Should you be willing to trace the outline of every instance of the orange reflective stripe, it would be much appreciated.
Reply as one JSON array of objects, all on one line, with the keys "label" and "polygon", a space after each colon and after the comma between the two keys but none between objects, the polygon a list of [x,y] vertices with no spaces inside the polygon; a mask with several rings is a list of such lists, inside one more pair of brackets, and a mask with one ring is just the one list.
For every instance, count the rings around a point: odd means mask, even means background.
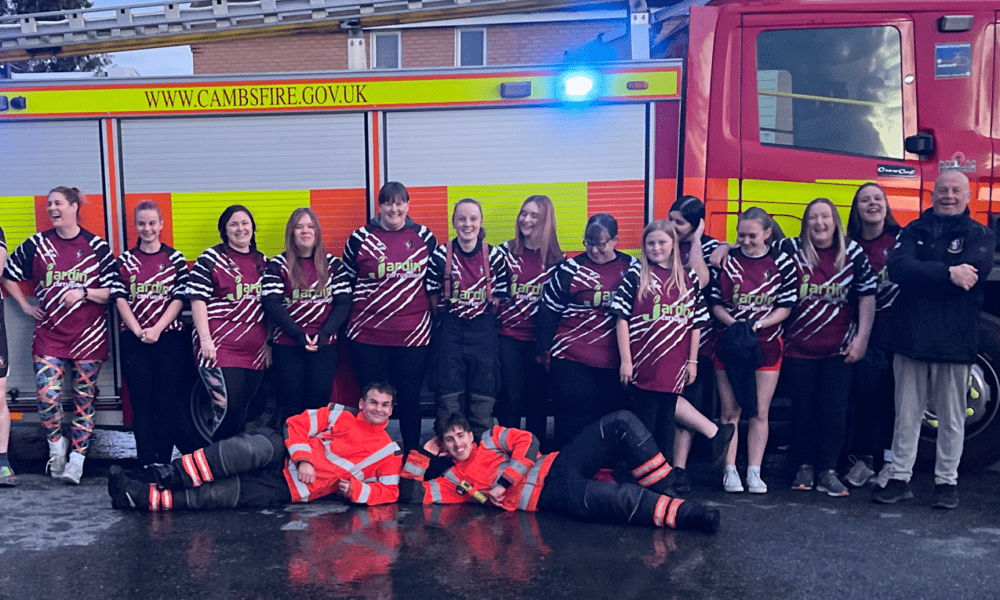
[{"label": "orange reflective stripe", "polygon": [[198,470],[195,465],[191,454],[182,455],[182,463],[185,470],[189,477],[191,478],[193,487],[197,487],[203,484],[198,472]]},{"label": "orange reflective stripe", "polygon": [[669,464],[664,462],[663,466],[646,477],[638,481],[638,484],[643,487],[647,487],[658,482],[668,475],[672,468]]},{"label": "orange reflective stripe", "polygon": [[209,466],[203,449],[198,449],[193,455],[198,468],[201,474],[202,479],[206,482],[210,482],[214,481],[214,477]]},{"label": "orange reflective stripe", "polygon": [[149,503],[148,501],[150,511],[155,511],[159,510],[159,495],[157,490],[155,484],[150,484],[149,487]]},{"label": "orange reflective stripe", "polygon": [[169,490],[164,490],[161,492],[162,506],[163,510],[172,510],[172,492]]},{"label": "orange reflective stripe", "polygon": [[642,465],[637,468],[632,470],[632,475],[637,478],[653,470],[663,462],[665,462],[665,459],[661,453],[658,454]]},{"label": "orange reflective stripe", "polygon": [[661,496],[657,502],[654,512],[654,524],[659,527],[663,527],[665,513],[669,498],[665,496]]},{"label": "orange reflective stripe", "polygon": [[666,526],[673,529],[676,529],[676,519],[678,510],[684,500],[675,498],[670,500],[669,504],[669,508],[666,519]]}]

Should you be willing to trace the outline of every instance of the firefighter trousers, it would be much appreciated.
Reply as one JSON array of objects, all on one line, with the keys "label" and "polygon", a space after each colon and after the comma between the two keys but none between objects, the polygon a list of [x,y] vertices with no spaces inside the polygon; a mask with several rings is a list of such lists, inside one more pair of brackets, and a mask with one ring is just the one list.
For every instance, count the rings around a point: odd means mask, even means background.
[{"label": "firefighter trousers", "polygon": [[468,419],[476,439],[493,427],[493,409],[497,395],[499,367],[498,344],[498,324],[495,315],[485,314],[469,319],[463,319],[446,313],[439,316],[433,332],[433,364],[436,394],[436,410],[438,422],[442,421],[452,414],[461,413]]}]

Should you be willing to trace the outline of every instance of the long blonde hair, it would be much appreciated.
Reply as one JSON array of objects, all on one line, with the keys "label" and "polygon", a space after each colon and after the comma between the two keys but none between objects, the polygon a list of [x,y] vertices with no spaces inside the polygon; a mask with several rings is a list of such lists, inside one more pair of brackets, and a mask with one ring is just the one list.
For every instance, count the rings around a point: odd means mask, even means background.
[{"label": "long blonde hair", "polygon": [[317,274],[317,289],[324,289],[329,281],[328,264],[325,248],[322,239],[321,227],[316,213],[310,207],[300,207],[293,211],[286,225],[284,254],[288,267],[288,272],[293,288],[300,289],[306,286],[301,261],[295,246],[295,227],[303,215],[308,215],[312,221],[315,232],[315,243],[313,247],[313,256]]},{"label": "long blonde hair", "polygon": [[834,243],[837,248],[835,264],[838,270],[842,269],[846,261],[846,242],[844,229],[840,215],[835,205],[828,198],[816,198],[808,204],[803,214],[799,238],[801,246],[807,260],[812,267],[816,267],[819,261],[817,252],[811,240],[808,230],[808,221],[810,210],[820,204],[825,204],[830,208],[835,226]]},{"label": "long blonde hair", "polygon": [[[521,210],[530,202],[536,203],[539,208],[539,222],[534,235],[537,241],[543,265],[547,267],[554,265],[564,260],[565,254],[561,249],[558,239],[554,207],[552,200],[547,195],[531,195],[521,204]],[[510,245],[510,253],[514,256],[521,256],[526,248],[524,237],[515,223],[515,235]]]},{"label": "long blonde hair", "polygon": [[678,247],[678,238],[675,230],[670,220],[662,219],[651,222],[645,228],[642,234],[640,275],[638,288],[636,296],[636,300],[640,299],[648,292],[652,282],[652,270],[651,263],[647,255],[645,243],[647,238],[652,232],[659,231],[665,232],[672,241],[672,247],[668,259],[668,263],[671,273],[667,280],[667,291],[676,288],[683,296],[687,291],[687,285]]}]

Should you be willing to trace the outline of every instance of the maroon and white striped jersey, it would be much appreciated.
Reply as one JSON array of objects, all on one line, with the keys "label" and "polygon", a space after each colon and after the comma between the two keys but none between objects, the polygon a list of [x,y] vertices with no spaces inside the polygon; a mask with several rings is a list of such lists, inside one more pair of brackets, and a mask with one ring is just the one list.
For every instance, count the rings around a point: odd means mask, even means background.
[{"label": "maroon and white striped jersey", "polygon": [[105,360],[108,356],[107,306],[85,300],[66,308],[59,300],[65,291],[75,288],[111,288],[115,279],[116,262],[107,243],[99,237],[84,229],[72,239],[63,239],[53,229],[33,235],[18,246],[8,259],[3,276],[12,281],[32,281],[35,286],[35,294],[43,313],[41,319],[35,321],[32,354],[79,360]]},{"label": "maroon and white striped jersey", "polygon": [[[281,299],[282,307],[306,336],[317,335],[325,323],[332,309],[334,296],[350,296],[350,291],[347,280],[339,275],[342,268],[340,260],[330,254],[326,254],[328,280],[324,287],[319,288],[318,274],[314,257],[300,257],[299,261],[302,271],[304,287],[295,287],[290,274],[288,260],[283,252],[268,261],[263,278],[262,293],[264,298],[273,296]],[[272,339],[274,343],[285,345],[299,345],[277,324]],[[322,343],[331,344],[337,339],[335,333]]]},{"label": "maroon and white striped jersey", "polygon": [[[111,294],[112,301],[122,297],[127,301],[141,329],[152,327],[157,323],[173,300],[183,300],[186,294],[188,278],[188,268],[185,258],[181,252],[161,243],[159,251],[152,253],[147,253],[136,247],[122,254],[119,258],[119,270]],[[180,331],[183,325],[176,317],[163,331]],[[128,329],[122,319],[119,327],[123,331]]]},{"label": "maroon and white striped jersey", "polygon": [[[699,355],[713,357],[716,344],[721,331],[716,320],[709,313],[707,323],[702,326],[699,344]],[[703,235],[700,244],[702,255],[706,265],[710,265],[710,256],[719,245],[719,241],[707,235]],[[682,265],[689,267],[690,263],[691,249],[693,245],[691,241],[678,242],[678,251]],[[708,283],[706,283],[706,289],[702,290],[703,296],[707,289]]]},{"label": "maroon and white striped jersey", "polygon": [[553,274],[544,286],[542,301],[547,309],[561,315],[551,346],[551,356],[601,368],[618,368],[620,363],[616,335],[616,315],[609,309],[615,292],[621,284],[627,271],[637,262],[635,258],[617,251],[615,259],[603,265],[595,264],[585,252],[565,261],[557,266]]},{"label": "maroon and white striped jersey", "polygon": [[630,347],[633,366],[633,384],[640,389],[680,394],[686,385],[686,365],[690,357],[691,332],[704,326],[708,321],[707,307],[697,283],[697,276],[692,270],[684,274],[685,291],[667,285],[672,270],[651,264],[650,285],[642,297],[637,298],[640,276],[640,265],[636,264],[627,272],[612,301],[611,309],[617,317],[628,319]]},{"label": "maroon and white striped jersey", "polygon": [[898,285],[889,280],[887,265],[888,256],[896,245],[897,236],[884,231],[880,236],[872,240],[855,240],[864,252],[873,271],[877,274],[878,282],[876,296],[876,324],[883,326],[888,317],[889,310],[899,292]]},{"label": "maroon and white striped jersey", "polygon": [[[778,308],[793,308],[797,300],[796,289],[795,269],[791,259],[777,248],[772,248],[762,256],[753,258],[745,255],[739,246],[730,249],[725,268],[715,272],[706,298],[710,306],[721,305],[731,317],[737,320],[752,318],[757,321],[767,317]],[[765,343],[778,340],[783,332],[781,323],[757,331],[758,339]]]},{"label": "maroon and white striped jersey", "polygon": [[823,358],[840,355],[857,333],[857,301],[859,297],[875,295],[877,286],[877,279],[859,245],[848,239],[844,266],[838,269],[836,265],[837,248],[816,249],[818,264],[814,266],[809,263],[799,238],[787,238],[781,242],[781,250],[792,258],[795,268],[798,291],[798,302],[786,322],[785,355],[797,358]]},{"label": "maroon and white striped jersey", "polygon": [[430,303],[425,290],[425,276],[430,255],[438,245],[430,230],[407,219],[406,225],[399,231],[384,230],[377,217],[351,235],[344,249],[342,272],[352,292],[352,308],[346,331],[349,339],[365,344],[385,346],[425,346],[430,343],[431,329]]},{"label": "maroon and white striped jersey", "polygon": [[471,253],[464,252],[456,240],[452,240],[452,258],[451,291],[443,290],[447,249],[446,245],[439,246],[431,255],[426,280],[426,289],[429,296],[441,294],[438,305],[441,310],[463,319],[469,319],[491,312],[492,306],[487,298],[487,281],[489,281],[490,292],[493,298],[504,298],[508,296],[510,278],[504,253],[498,247],[490,247],[488,256],[489,272],[487,270],[483,255],[483,242],[479,241]]},{"label": "maroon and white striped jersey", "polygon": [[262,273],[266,258],[260,252],[240,253],[219,244],[204,251],[192,267],[188,285],[188,299],[205,301],[207,306],[210,335],[217,349],[217,357],[214,362],[201,358],[199,337],[196,329],[193,334],[195,355],[199,368],[224,367],[238,367],[263,371],[266,334],[263,308],[261,304],[262,284]]},{"label": "maroon and white striped jersey", "polygon": [[547,267],[542,263],[541,251],[524,248],[520,256],[513,255],[510,251],[510,242],[506,242],[498,247],[504,252],[510,275],[510,296],[501,303],[499,315],[500,325],[500,334],[521,341],[531,341],[535,339],[535,320],[544,285],[555,268],[555,265]]},{"label": "maroon and white striped jersey", "polygon": [[[712,253],[719,245],[719,241],[707,235],[703,235],[700,244],[702,255],[706,263],[709,264],[709,258]],[[681,263],[686,266],[690,266],[690,257],[693,244],[691,241],[683,241],[678,243],[678,250]]]}]

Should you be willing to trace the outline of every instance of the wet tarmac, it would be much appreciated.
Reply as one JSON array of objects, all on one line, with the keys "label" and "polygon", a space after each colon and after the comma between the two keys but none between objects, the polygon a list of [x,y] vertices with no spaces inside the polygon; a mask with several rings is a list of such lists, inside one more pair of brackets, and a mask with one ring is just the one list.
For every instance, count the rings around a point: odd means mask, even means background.
[{"label": "wet tarmac", "polygon": [[872,505],[865,490],[843,499],[789,490],[783,452],[775,451],[763,470],[772,492],[761,496],[724,494],[715,472],[706,466],[695,475],[693,497],[722,509],[722,530],[716,535],[633,527],[581,523],[553,514],[505,513],[491,508],[469,505],[431,508],[403,505],[364,508],[328,501],[273,510],[151,513],[112,511],[106,492],[106,474],[112,460],[90,460],[80,487],[64,485],[41,475],[42,462],[20,462],[20,486],[0,491],[0,599],[55,598],[213,599],[218,598],[441,598],[472,599],[636,598],[649,599],[752,598],[756,599],[813,598],[1000,598],[1000,473],[994,470],[962,474],[959,509],[939,512],[929,508],[933,488],[929,472],[916,475],[914,501],[894,506]]}]

